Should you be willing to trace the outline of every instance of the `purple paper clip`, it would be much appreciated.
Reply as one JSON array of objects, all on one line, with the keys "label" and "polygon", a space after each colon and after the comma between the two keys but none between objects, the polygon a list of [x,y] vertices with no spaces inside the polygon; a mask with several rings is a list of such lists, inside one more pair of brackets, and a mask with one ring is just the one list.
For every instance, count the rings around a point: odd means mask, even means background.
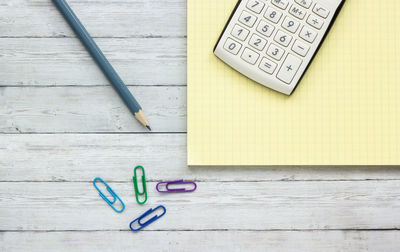
[{"label": "purple paper clip", "polygon": [[[195,182],[193,181],[185,181],[182,179],[183,180],[168,181],[164,181],[157,183],[156,188],[157,191],[161,193],[165,193],[180,192],[192,192],[196,190],[197,186]],[[170,190],[169,185],[173,185],[176,184],[191,184],[194,186],[193,188],[188,190],[185,188],[177,188],[171,189]],[[166,184],[165,185],[166,190],[160,190],[158,186],[162,184]]]}]

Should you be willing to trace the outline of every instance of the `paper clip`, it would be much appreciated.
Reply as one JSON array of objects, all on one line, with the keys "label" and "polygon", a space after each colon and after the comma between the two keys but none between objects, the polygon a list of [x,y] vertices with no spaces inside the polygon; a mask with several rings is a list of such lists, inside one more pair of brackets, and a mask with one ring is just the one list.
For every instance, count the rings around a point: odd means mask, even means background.
[{"label": "paper clip", "polygon": [[[98,177],[97,177],[93,180],[93,184],[99,193],[100,196],[113,208],[116,212],[121,213],[125,208],[125,206],[123,202],[119,197],[112,189],[102,178]],[[99,180],[106,186],[107,190],[111,195],[113,198],[114,199],[110,201],[98,187],[97,188],[96,181]],[[122,206],[123,207],[119,210],[116,209],[113,204],[115,203],[117,199],[121,202]]]},{"label": "paper clip", "polygon": [[[147,200],[147,192],[146,185],[145,172],[143,167],[141,166],[136,166],[134,169],[133,183],[134,183],[135,194],[137,203],[142,204],[144,204]],[[138,168],[142,169],[142,179],[141,177],[143,187],[143,191],[141,192],[139,192],[137,180],[137,176],[136,171]],[[144,195],[145,198],[143,202],[142,203],[139,199],[139,194],[140,196]]]},{"label": "paper clip", "polygon": [[[195,182],[193,181],[183,181],[183,178],[182,180],[168,181],[164,181],[157,183],[156,188],[157,191],[161,193],[182,192],[192,192],[196,190],[197,186]],[[170,189],[169,186],[174,184],[191,184],[194,186],[193,188],[188,190],[184,188],[178,188]],[[164,183],[165,185],[166,190],[161,190],[159,189],[159,185],[163,185]]]},{"label": "paper clip", "polygon": [[[139,217],[134,220],[130,223],[130,229],[133,231],[138,231],[150,224],[156,220],[160,218],[166,213],[166,209],[163,205],[159,205],[159,206],[153,209],[150,209],[148,210],[143,214]],[[160,208],[164,209],[163,210],[163,212],[161,215],[157,215],[153,217],[144,223],[141,223],[142,218],[143,218],[159,209]],[[137,221],[140,227],[136,229],[132,228],[132,224],[133,224]]]}]

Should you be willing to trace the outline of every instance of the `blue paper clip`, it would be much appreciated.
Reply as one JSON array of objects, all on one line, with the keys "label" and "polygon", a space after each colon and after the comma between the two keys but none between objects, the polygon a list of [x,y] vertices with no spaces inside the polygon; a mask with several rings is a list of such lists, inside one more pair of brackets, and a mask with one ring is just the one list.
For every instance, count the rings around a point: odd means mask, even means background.
[{"label": "blue paper clip", "polygon": [[[148,210],[143,214],[139,217],[134,220],[130,223],[130,229],[133,231],[138,231],[150,224],[161,217],[166,213],[166,209],[163,205],[159,205],[159,206],[153,209],[150,209]],[[161,215],[157,215],[153,217],[144,223],[141,223],[142,218],[154,212],[161,207],[163,209],[163,213]],[[132,224],[133,224],[137,221],[140,227],[136,229],[132,228]]]},{"label": "blue paper clip", "polygon": [[[123,202],[119,197],[112,189],[102,178],[98,177],[97,177],[93,180],[93,184],[99,193],[100,196],[113,208],[116,212],[121,213],[125,208],[125,206]],[[96,182],[98,180],[99,180],[107,187],[107,191],[110,193],[113,198],[113,200],[109,200],[99,188],[97,187]],[[121,202],[122,206],[122,209],[118,210],[113,206],[117,199]]]}]

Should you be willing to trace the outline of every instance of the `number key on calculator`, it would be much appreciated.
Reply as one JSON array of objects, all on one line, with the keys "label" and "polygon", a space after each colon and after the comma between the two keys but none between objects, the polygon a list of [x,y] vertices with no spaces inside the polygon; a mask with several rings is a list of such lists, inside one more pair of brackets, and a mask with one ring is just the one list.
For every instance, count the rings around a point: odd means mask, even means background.
[{"label": "number key on calculator", "polygon": [[214,49],[215,55],[232,67],[249,78],[265,86],[285,94],[290,95],[294,91],[312,60],[339,12],[345,0],[239,0]]}]

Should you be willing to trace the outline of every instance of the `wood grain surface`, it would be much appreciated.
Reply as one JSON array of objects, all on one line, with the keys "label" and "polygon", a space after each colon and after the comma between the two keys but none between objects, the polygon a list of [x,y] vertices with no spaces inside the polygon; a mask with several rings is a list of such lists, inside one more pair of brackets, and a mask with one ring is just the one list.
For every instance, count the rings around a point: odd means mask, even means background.
[{"label": "wood grain surface", "polygon": [[[0,251],[281,251],[400,251],[400,167],[279,167],[187,167],[186,159],[186,0],[68,0],[71,6],[144,108],[154,131],[148,132],[138,124],[72,32],[50,0],[0,0]],[[126,203],[126,210],[120,214],[115,213],[99,196],[92,183],[96,176],[103,177]],[[164,195],[155,191],[157,181],[180,178],[197,180],[199,189],[194,193]],[[167,209],[166,215],[139,233],[129,232],[129,223],[149,208],[164,204]],[[138,164],[145,166],[150,200],[143,207],[135,202],[132,181],[133,167]]]}]

